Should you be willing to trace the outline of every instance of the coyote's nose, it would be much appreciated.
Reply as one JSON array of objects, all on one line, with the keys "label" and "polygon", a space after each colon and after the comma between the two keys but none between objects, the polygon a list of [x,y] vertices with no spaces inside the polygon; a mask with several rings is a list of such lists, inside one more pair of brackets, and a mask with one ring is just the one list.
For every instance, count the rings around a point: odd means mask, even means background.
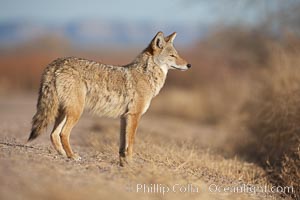
[{"label": "coyote's nose", "polygon": [[187,64],[187,68],[191,68],[193,66],[191,64]]}]

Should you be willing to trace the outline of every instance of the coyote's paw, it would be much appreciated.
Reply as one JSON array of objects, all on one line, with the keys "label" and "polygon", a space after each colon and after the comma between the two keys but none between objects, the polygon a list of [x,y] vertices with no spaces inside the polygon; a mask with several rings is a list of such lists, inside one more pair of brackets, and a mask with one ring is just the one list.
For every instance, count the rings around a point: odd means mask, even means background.
[{"label": "coyote's paw", "polygon": [[58,154],[62,156],[67,156],[65,151],[63,150],[57,150]]},{"label": "coyote's paw", "polygon": [[123,167],[128,166],[132,164],[132,156],[127,156],[125,157],[121,156],[119,157],[120,161],[120,166]]},{"label": "coyote's paw", "polygon": [[127,158],[125,157],[120,156],[119,158],[120,160],[120,166],[123,167],[124,167],[129,164]]},{"label": "coyote's paw", "polygon": [[81,159],[81,157],[79,155],[75,154],[73,154],[70,158],[76,161],[80,161]]}]

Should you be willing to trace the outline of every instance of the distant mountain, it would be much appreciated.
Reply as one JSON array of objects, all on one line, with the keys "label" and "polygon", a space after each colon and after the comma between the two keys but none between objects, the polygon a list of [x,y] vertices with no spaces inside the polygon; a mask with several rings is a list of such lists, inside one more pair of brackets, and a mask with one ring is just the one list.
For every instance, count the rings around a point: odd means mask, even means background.
[{"label": "distant mountain", "polygon": [[77,21],[59,25],[34,23],[28,22],[22,22],[16,21],[12,22],[0,23],[0,46],[8,46],[15,45],[40,38],[50,36],[57,36],[67,38],[73,45],[79,45],[83,47],[87,46],[108,45],[136,45],[148,43],[155,33],[160,30],[165,32],[167,35],[175,31],[179,33],[178,35],[177,44],[186,45],[191,43],[205,34],[207,30],[207,26],[201,25],[196,26],[191,24],[168,24],[148,22],[140,22],[132,23],[116,21],[88,21]]}]

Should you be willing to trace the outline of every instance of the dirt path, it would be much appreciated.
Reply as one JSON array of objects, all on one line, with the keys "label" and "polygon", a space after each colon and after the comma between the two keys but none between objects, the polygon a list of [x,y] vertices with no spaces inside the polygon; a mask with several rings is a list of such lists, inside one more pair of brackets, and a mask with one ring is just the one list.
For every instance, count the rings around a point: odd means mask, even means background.
[{"label": "dirt path", "polygon": [[[30,128],[31,118],[35,111],[35,95],[18,95],[0,98],[0,199],[114,199],[182,199],[186,198],[191,199],[281,199],[276,195],[271,195],[263,192],[256,194],[249,192],[223,192],[224,188],[241,187],[246,184],[258,187],[268,183],[262,170],[258,166],[235,159],[226,159],[204,147],[217,136],[217,131],[210,127],[205,127],[189,122],[178,119],[163,118],[150,113],[143,118],[137,137],[133,164],[126,168],[118,167],[118,142],[119,124],[118,120],[104,119],[85,114],[75,128],[71,136],[71,144],[73,148],[82,158],[80,162],[73,161],[58,155],[52,148],[49,137],[49,133],[44,134],[35,141],[29,144],[25,144]],[[221,192],[217,192],[217,185]]]}]

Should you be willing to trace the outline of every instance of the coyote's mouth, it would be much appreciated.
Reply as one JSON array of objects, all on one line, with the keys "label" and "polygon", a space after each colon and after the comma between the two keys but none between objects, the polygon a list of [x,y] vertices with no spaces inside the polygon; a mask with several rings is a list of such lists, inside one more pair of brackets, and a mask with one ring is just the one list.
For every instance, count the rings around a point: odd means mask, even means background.
[{"label": "coyote's mouth", "polygon": [[188,69],[184,69],[173,66],[171,66],[171,68],[176,69],[182,71],[184,71]]}]

